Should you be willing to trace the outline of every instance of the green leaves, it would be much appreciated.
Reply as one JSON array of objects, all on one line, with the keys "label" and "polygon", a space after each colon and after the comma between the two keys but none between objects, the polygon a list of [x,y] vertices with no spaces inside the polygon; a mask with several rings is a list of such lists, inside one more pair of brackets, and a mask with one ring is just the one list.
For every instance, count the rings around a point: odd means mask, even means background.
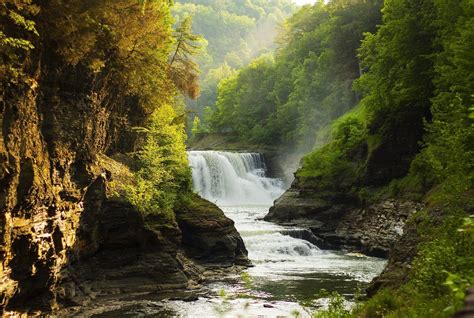
[{"label": "green leaves", "polygon": [[9,47],[17,49],[16,48],[27,50],[34,49],[34,45],[29,41],[24,39],[9,37],[7,37],[1,30],[0,33],[0,41],[1,45],[9,46]]},{"label": "green leaves", "polygon": [[200,92],[198,83],[199,67],[195,59],[200,53],[202,48],[203,38],[192,33],[192,16],[187,16],[177,28],[174,34],[174,37],[176,41],[174,51],[169,64],[171,77],[176,87],[184,94],[193,99],[198,97]]},{"label": "green leaves", "polygon": [[474,235],[474,217],[472,214],[470,217],[464,218],[462,226],[457,230],[460,232],[465,233],[468,235]]},{"label": "green leaves", "polygon": [[182,121],[175,119],[178,117],[176,111],[170,105],[164,105],[154,111],[147,126],[138,130],[146,135],[146,142],[137,155],[139,168],[135,175],[136,179],[134,185],[127,188],[127,198],[144,216],[149,215],[161,216],[164,222],[174,222],[174,214],[173,209],[179,194],[189,192],[191,187],[190,174],[184,142],[186,138]]},{"label": "green leaves", "polygon": [[37,39],[39,35],[36,28],[36,24],[33,20],[39,11],[39,6],[32,4],[32,0],[4,0],[0,5],[0,19],[2,23],[2,30],[0,30],[0,53],[2,56],[2,63],[0,66],[0,72],[5,78],[1,85],[8,85],[11,83],[16,83],[18,79],[22,79],[28,82],[29,80],[22,70],[22,65],[29,51],[35,48],[33,41]]},{"label": "green leaves", "polygon": [[331,121],[356,105],[358,96],[352,91],[352,83],[359,75],[359,65],[356,51],[364,32],[375,30],[375,25],[380,19],[380,1],[354,1],[349,4],[335,3],[327,6],[320,2],[311,7],[306,7],[293,15],[287,22],[285,32],[279,36],[281,46],[272,63],[265,62],[263,58],[256,59],[254,63],[244,68],[232,79],[221,83],[218,96],[217,109],[210,119],[211,127],[214,131],[232,131],[238,133],[242,141],[260,144],[291,146],[301,151],[313,149],[319,130],[328,125]]},{"label": "green leaves", "polygon": [[[444,284],[446,286],[449,288],[453,296],[455,302],[459,303],[463,301],[466,293],[467,288],[471,286],[471,282],[463,278],[459,275],[450,273],[446,271],[443,272],[448,275]],[[446,307],[445,312],[448,308],[452,308],[452,306],[451,306],[447,308]]]},{"label": "green leaves", "polygon": [[26,18],[14,11],[10,10],[9,9],[8,14],[9,18],[16,24],[22,27],[26,30],[31,32],[36,35],[39,35],[37,29],[36,31],[35,23],[34,21],[26,19]]}]

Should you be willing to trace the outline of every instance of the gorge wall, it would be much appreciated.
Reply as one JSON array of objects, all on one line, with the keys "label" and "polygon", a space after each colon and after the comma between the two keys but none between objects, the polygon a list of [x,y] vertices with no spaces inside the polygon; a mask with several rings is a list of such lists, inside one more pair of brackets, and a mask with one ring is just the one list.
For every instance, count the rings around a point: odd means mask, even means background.
[{"label": "gorge wall", "polygon": [[[39,36],[28,36],[35,48],[20,55],[21,59],[10,65],[19,71],[20,75],[2,78],[0,161],[0,312],[29,312],[54,310],[63,305],[81,305],[103,295],[132,292],[148,292],[188,287],[201,281],[204,270],[203,264],[210,263],[221,266],[247,265],[246,250],[233,224],[216,206],[195,197],[175,208],[177,222],[165,226],[151,218],[145,221],[140,213],[123,199],[110,197],[111,181],[121,178],[112,172],[102,159],[115,154],[134,152],[140,145],[140,136],[131,128],[143,125],[149,114],[140,105],[140,98],[127,92],[127,87],[115,77],[113,67],[119,67],[111,50],[107,62],[111,64],[100,72],[93,71],[87,63],[69,64],[58,48],[64,39],[57,37],[62,16],[74,13],[70,7],[64,6],[54,20],[51,16],[55,2],[48,4],[40,2],[41,10],[35,18]],[[17,25],[3,21],[7,32],[16,32]],[[207,244],[189,251],[197,238]],[[143,19],[139,6],[134,16]],[[206,213],[206,221],[202,222],[201,213]],[[116,164],[111,158],[106,161]]]}]

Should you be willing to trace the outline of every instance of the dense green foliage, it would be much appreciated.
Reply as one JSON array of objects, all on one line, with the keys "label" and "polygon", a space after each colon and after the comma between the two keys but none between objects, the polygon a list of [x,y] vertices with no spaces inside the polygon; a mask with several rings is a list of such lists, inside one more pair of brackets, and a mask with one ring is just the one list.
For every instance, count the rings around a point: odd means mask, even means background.
[{"label": "dense green foliage", "polygon": [[273,60],[271,57],[261,57],[232,77],[220,83],[218,101],[214,112],[208,117],[209,129],[216,132],[231,131],[236,133],[245,141],[275,145],[299,145],[302,150],[309,150],[315,145],[316,133],[333,120],[355,106],[358,100],[358,95],[352,91],[352,83],[360,74],[357,50],[365,32],[374,31],[376,26],[380,21],[380,11],[381,1],[333,1],[327,5],[320,2],[311,7],[304,7],[287,21],[286,29],[280,36],[281,47]]},{"label": "dense green foliage", "polygon": [[251,1],[217,0],[181,0],[175,2],[172,11],[178,22],[189,16],[193,16],[193,32],[203,36],[207,42],[206,49],[196,58],[202,71],[201,78],[201,96],[195,101],[186,101],[192,118],[197,114],[202,117],[205,107],[213,105],[216,100],[216,91],[219,81],[231,75],[237,69],[247,64],[253,58],[274,48],[274,40],[278,27],[288,15],[292,13],[295,7],[291,0],[255,0]]},{"label": "dense green foliage", "polygon": [[170,105],[163,105],[152,113],[146,129],[141,129],[146,135],[146,142],[138,154],[138,170],[135,174],[135,182],[127,188],[127,199],[145,216],[152,214],[159,214],[163,219],[164,223],[174,222],[174,207],[179,195],[191,192],[191,181],[185,145],[184,119],[177,120],[176,112]]},{"label": "dense green foliage", "polygon": [[[331,175],[321,171],[323,164],[338,169],[339,164],[331,164],[323,158],[331,147],[331,156],[360,163],[361,167],[357,171],[358,186],[383,186],[391,182],[395,194],[400,191],[424,193],[436,185],[443,185],[445,192],[460,195],[472,188],[473,182],[472,168],[473,164],[473,135],[469,113],[473,98],[472,59],[472,4],[465,2],[450,5],[449,15],[444,1],[388,2],[384,8],[384,22],[374,34],[367,34],[359,51],[365,72],[356,82],[356,87],[365,93],[358,108],[341,118],[333,125],[332,132],[333,139],[329,144],[307,156],[303,170],[299,173],[301,177]],[[404,180],[393,181],[408,175]],[[420,153],[420,141],[424,146]]]}]

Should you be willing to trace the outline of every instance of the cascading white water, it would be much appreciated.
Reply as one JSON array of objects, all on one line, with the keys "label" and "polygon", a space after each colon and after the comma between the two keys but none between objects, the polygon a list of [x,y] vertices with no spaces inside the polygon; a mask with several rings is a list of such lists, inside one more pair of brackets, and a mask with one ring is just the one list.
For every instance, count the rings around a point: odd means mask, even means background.
[{"label": "cascading white water", "polygon": [[271,205],[274,200],[283,193],[283,185],[281,180],[266,177],[266,168],[263,156],[257,153],[236,153],[212,151],[189,151],[188,156],[192,170],[192,176],[195,191],[204,198],[221,206],[238,205],[244,203],[248,205]]},{"label": "cascading white water", "polygon": [[[302,317],[311,317],[302,311],[295,299],[303,299],[307,294],[314,295],[322,289],[336,290],[342,293],[350,293],[359,282],[368,282],[383,269],[384,262],[376,259],[350,256],[335,252],[321,250],[310,242],[286,235],[290,231],[303,231],[294,227],[284,227],[261,220],[275,199],[284,192],[283,184],[280,180],[267,177],[264,157],[257,153],[236,153],[212,151],[189,151],[188,156],[192,170],[194,191],[221,207],[227,216],[235,221],[235,226],[241,235],[248,250],[248,255],[254,266],[248,270],[254,284],[253,291],[247,291],[253,294],[254,298],[251,302],[235,300],[231,301],[233,308],[225,317],[257,316],[261,315],[270,317],[287,316],[294,310],[300,311]],[[169,303],[180,317],[221,317],[213,311],[212,301],[203,299],[196,302],[187,302]],[[226,284],[215,288],[220,289],[232,290],[233,286]],[[272,298],[271,306],[262,306]]]}]

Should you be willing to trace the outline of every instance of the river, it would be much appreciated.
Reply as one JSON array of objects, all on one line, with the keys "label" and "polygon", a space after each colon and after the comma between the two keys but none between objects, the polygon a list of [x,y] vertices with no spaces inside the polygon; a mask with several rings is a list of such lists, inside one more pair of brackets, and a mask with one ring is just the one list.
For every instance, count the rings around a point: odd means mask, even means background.
[{"label": "river", "polygon": [[186,317],[288,317],[296,315],[303,317],[310,317],[310,311],[324,303],[324,299],[318,302],[317,297],[324,290],[331,292],[335,291],[349,298],[362,289],[386,266],[384,260],[357,254],[347,254],[336,251],[324,251],[307,241],[289,236],[305,230],[295,227],[284,227],[261,220],[275,199],[285,191],[283,181],[267,177],[264,157],[257,153],[238,153],[207,151],[190,151],[188,155],[192,170],[194,190],[203,197],[217,204],[234,223],[245,243],[254,267],[249,268],[244,275],[243,283],[230,280],[209,285],[210,295],[193,302],[176,301],[166,304],[177,316]]}]

